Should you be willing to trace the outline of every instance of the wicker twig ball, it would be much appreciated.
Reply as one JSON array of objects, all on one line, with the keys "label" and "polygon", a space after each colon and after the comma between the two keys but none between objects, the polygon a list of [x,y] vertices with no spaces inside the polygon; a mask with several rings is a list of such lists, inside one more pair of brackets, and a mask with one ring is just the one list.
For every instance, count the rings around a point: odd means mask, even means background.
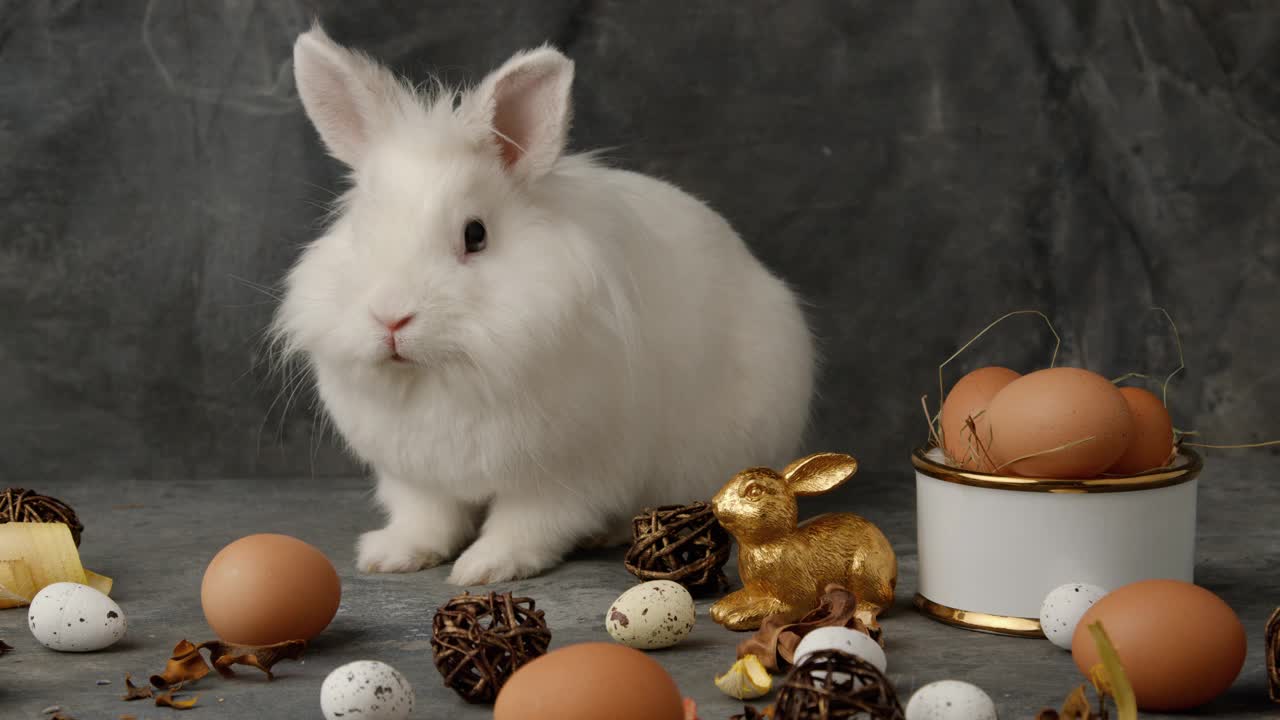
[{"label": "wicker twig ball", "polygon": [[492,703],[503,685],[518,668],[547,651],[551,637],[542,611],[536,610],[534,601],[528,598],[513,598],[510,593],[475,595],[464,594],[439,607],[434,617],[432,644],[435,666],[443,677],[445,684],[470,703]]},{"label": "wicker twig ball", "polygon": [[874,665],[850,654],[835,650],[823,650],[808,655],[800,665],[794,667],[784,681],[777,697],[774,716],[776,720],[905,720],[904,710],[891,683]]},{"label": "wicker twig ball", "polygon": [[31,490],[14,487],[0,492],[0,523],[21,522],[65,523],[69,528],[75,545],[79,546],[83,527],[72,508],[56,498],[39,494]]},{"label": "wicker twig ball", "polygon": [[717,594],[728,588],[728,582],[722,569],[728,559],[733,539],[720,524],[708,503],[696,502],[685,506],[666,506],[647,510],[633,519],[633,542],[625,557],[625,567],[643,581],[669,580],[684,585],[695,597]]}]

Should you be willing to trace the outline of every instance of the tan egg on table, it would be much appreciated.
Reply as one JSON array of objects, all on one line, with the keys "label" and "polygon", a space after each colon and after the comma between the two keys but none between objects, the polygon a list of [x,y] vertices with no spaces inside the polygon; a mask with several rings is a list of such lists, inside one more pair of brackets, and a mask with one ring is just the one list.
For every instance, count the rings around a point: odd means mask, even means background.
[{"label": "tan egg on table", "polygon": [[997,710],[993,700],[984,690],[968,682],[956,680],[940,680],[928,684],[918,690],[913,694],[904,711],[904,720],[998,720]]},{"label": "tan egg on table", "polygon": [[103,649],[115,643],[126,634],[128,625],[125,615],[117,603],[99,591],[86,585],[68,582],[59,582],[45,586],[33,599],[28,610],[28,625],[35,639],[47,648],[62,652],[89,652]]},{"label": "tan egg on table", "polygon": [[321,551],[297,538],[278,534],[255,534],[234,541],[216,554],[205,571],[201,589],[202,607],[210,627],[225,642],[244,645],[266,645],[293,640],[309,640],[325,629],[336,615],[341,599],[341,581],[333,565]]},{"label": "tan egg on table", "polygon": [[1141,711],[1175,712],[1202,706],[1227,690],[1238,676],[1246,658],[1247,638],[1243,625],[1234,610],[1213,592],[1188,582],[1156,579],[1128,584],[1102,597],[1084,614],[1076,628],[1072,644],[1073,660],[1084,674],[1101,661],[1088,626],[1098,621],[1102,624],[1122,664]]},{"label": "tan egg on table", "polygon": [[611,637],[624,645],[643,650],[666,648],[677,644],[691,633],[696,621],[696,607],[690,592],[680,584],[667,580],[656,580],[643,583],[629,589],[617,598],[606,614],[605,625]]},{"label": "tan egg on table", "polygon": [[684,720],[684,702],[676,683],[660,664],[643,652],[619,644],[594,642],[570,645],[550,652],[523,665],[504,685],[497,698],[494,708],[493,720]]}]

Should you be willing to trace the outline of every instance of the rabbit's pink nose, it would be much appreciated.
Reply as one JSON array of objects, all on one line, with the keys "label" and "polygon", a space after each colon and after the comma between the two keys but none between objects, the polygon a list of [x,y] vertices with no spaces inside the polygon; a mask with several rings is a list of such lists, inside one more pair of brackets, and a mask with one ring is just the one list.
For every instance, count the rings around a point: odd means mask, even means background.
[{"label": "rabbit's pink nose", "polygon": [[411,313],[402,316],[396,319],[390,320],[381,316],[375,316],[377,320],[387,328],[392,333],[396,332],[410,323],[416,314]]}]

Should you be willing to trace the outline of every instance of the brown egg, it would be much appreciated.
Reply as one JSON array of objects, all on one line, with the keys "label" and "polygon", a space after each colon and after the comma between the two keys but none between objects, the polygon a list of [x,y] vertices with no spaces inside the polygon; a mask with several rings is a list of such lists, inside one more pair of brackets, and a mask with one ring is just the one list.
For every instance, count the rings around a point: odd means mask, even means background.
[{"label": "brown egg", "polygon": [[258,534],[242,538],[228,545],[215,555],[205,571],[201,591],[201,601],[208,624],[221,639],[232,644],[264,645],[298,639],[309,640],[326,628],[336,614],[341,598],[341,583],[333,564],[318,549],[293,537],[275,534]]},{"label": "brown egg", "polygon": [[[948,392],[941,408],[940,422],[946,454],[951,461],[967,469],[991,472],[994,468],[987,458],[984,450],[990,441],[989,424],[984,412],[993,397],[1006,386],[1021,376],[1015,371],[1003,367],[993,366],[975,370],[962,377]],[[972,416],[974,420],[976,435],[967,428],[967,421]]]},{"label": "brown egg", "polygon": [[1084,674],[1101,660],[1087,626],[1100,620],[1123,665],[1141,711],[1180,711],[1203,705],[1229,689],[1245,662],[1247,643],[1244,627],[1235,612],[1214,593],[1190,583],[1171,580],[1147,580],[1124,586],[1103,597],[1085,613],[1074,633],[1072,647],[1073,659]]},{"label": "brown egg", "polygon": [[555,650],[524,665],[508,680],[499,693],[494,708],[494,720],[666,720],[684,720],[682,696],[674,680],[657,662],[643,652],[620,645],[608,643],[581,643]]},{"label": "brown egg", "polygon": [[1172,455],[1174,442],[1172,421],[1169,412],[1160,398],[1146,389],[1135,387],[1122,387],[1120,392],[1127,402],[1134,421],[1134,433],[1124,454],[1106,472],[1113,474],[1134,474],[1162,467],[1168,463]]},{"label": "brown egg", "polygon": [[1092,478],[1111,467],[1126,450],[1133,432],[1133,420],[1124,397],[1110,381],[1098,374],[1078,368],[1060,367],[1030,373],[1008,384],[991,400],[985,415],[991,427],[991,455],[1003,473],[1031,477],[1062,478]]}]

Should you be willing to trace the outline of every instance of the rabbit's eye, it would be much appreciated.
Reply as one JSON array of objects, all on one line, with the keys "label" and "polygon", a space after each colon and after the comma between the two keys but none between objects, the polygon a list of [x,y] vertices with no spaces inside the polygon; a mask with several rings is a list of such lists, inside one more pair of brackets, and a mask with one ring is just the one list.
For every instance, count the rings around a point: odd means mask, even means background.
[{"label": "rabbit's eye", "polygon": [[468,222],[464,229],[464,238],[465,250],[468,254],[482,252],[487,246],[486,233],[485,227],[481,221],[473,219]]},{"label": "rabbit's eye", "polygon": [[744,491],[744,496],[751,501],[759,498],[764,494],[764,488],[757,484],[750,484]]}]

